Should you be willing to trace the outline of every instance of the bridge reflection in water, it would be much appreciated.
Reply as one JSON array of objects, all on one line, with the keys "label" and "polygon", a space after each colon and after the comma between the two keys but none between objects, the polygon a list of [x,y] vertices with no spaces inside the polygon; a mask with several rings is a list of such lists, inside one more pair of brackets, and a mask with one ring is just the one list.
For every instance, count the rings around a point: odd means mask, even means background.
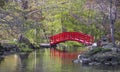
[{"label": "bridge reflection in water", "polygon": [[85,51],[77,52],[70,52],[66,51],[62,50],[64,51],[54,48],[51,48],[50,51],[51,56],[50,54],[50,56],[55,58],[55,57],[63,59],[68,59],[72,60],[77,58],[78,54],[80,54],[84,52]]}]

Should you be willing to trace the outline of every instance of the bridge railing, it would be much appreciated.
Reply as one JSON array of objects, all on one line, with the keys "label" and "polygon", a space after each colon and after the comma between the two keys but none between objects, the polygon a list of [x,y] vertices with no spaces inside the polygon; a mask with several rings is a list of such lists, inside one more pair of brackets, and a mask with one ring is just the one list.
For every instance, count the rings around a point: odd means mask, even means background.
[{"label": "bridge railing", "polygon": [[62,42],[70,40],[72,41],[76,41],[87,45],[92,44],[94,39],[93,38],[92,36],[78,32],[64,32],[59,34],[58,34],[50,37],[50,44],[52,45]]}]

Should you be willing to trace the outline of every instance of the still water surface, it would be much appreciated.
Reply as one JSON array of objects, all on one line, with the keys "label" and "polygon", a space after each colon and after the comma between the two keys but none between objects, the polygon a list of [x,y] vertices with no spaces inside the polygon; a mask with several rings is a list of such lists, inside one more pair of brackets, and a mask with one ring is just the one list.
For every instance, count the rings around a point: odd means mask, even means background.
[{"label": "still water surface", "polygon": [[5,56],[4,60],[0,62],[0,72],[120,72],[120,67],[113,67],[107,66],[109,67],[101,66],[102,67],[96,66],[84,66],[79,63],[72,63],[72,60],[77,58],[78,53],[76,52],[71,52],[61,51],[54,49],[42,49],[35,51],[31,53],[23,53],[15,54],[7,56]]}]

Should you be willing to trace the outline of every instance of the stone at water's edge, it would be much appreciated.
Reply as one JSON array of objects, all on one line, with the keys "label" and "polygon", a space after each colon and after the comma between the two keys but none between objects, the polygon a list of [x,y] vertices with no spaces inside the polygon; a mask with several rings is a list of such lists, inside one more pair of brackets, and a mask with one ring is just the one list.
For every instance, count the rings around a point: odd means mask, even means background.
[{"label": "stone at water's edge", "polygon": [[81,62],[77,59],[72,61],[74,62],[72,63],[77,63]]}]

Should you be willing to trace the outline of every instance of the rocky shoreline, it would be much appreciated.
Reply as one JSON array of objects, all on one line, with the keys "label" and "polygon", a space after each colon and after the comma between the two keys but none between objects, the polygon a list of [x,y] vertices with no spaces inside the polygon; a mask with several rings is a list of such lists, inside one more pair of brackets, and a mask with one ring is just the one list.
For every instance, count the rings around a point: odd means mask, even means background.
[{"label": "rocky shoreline", "polygon": [[18,39],[15,39],[17,40],[13,43],[5,43],[7,42],[3,43],[0,42],[0,60],[2,56],[3,55],[7,55],[12,53],[21,52],[27,52],[32,51],[37,48],[34,44],[31,43],[29,39],[28,39],[22,35],[20,35]]},{"label": "rocky shoreline", "polygon": [[73,62],[77,63],[81,63],[85,65],[104,65],[111,66],[120,65],[120,48],[116,47],[113,47],[110,43],[109,45],[107,44],[106,46],[93,48],[93,49],[86,52],[82,54],[78,55],[78,59],[74,60]]},{"label": "rocky shoreline", "polygon": [[31,47],[29,45],[23,44],[11,44],[7,43],[3,44],[0,43],[0,63],[4,58],[4,56],[17,53],[24,52],[26,53],[31,52],[37,48]]}]

